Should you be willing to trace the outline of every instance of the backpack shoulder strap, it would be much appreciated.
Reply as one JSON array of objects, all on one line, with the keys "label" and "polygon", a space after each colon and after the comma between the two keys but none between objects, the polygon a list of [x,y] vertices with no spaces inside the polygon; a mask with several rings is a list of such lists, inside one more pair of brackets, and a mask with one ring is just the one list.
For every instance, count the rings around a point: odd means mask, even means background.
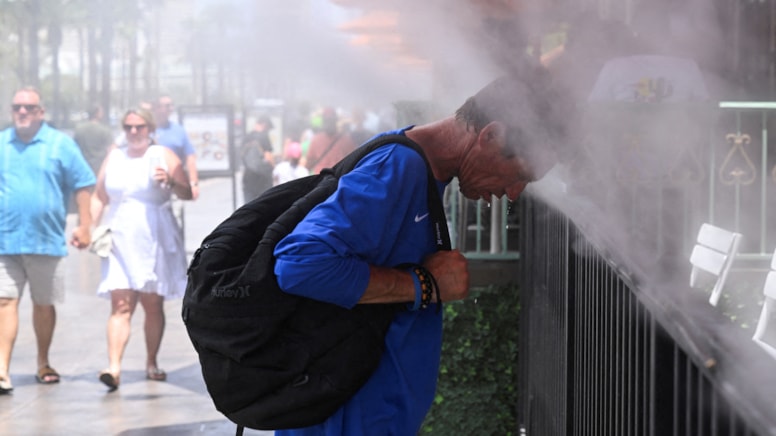
[{"label": "backpack shoulder strap", "polygon": [[428,183],[428,201],[430,217],[434,227],[437,248],[443,250],[451,250],[451,244],[447,223],[442,200],[438,194],[437,183],[429,163],[421,147],[413,140],[402,134],[390,134],[375,138],[355,150],[334,166],[332,170],[335,176],[339,177],[355,168],[360,160],[377,148],[390,144],[399,144],[411,148],[421,156],[426,166]]},{"label": "backpack shoulder strap", "polygon": [[390,134],[377,137],[365,143],[349,154],[334,166],[333,168],[324,170],[332,172],[336,177],[340,177],[346,173],[351,171],[357,166],[361,159],[376,149],[385,145],[392,144],[400,144],[412,148],[421,155],[428,166],[425,156],[419,145],[405,135],[397,134]]}]

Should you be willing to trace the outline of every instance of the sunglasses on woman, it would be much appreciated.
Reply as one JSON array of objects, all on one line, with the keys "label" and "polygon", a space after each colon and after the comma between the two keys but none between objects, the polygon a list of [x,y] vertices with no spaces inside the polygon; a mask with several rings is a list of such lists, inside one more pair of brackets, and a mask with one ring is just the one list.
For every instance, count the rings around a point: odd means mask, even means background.
[{"label": "sunglasses on woman", "polygon": [[125,124],[124,123],[123,128],[126,132],[130,132],[134,129],[138,130],[139,131],[147,127],[147,125],[145,124],[137,124],[133,125],[131,124]]}]

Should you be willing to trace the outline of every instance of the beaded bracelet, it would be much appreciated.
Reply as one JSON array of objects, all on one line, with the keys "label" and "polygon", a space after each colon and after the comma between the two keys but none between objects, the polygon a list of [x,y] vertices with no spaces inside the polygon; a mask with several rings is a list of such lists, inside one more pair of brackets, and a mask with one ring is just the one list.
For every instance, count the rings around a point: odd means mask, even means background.
[{"label": "beaded bracelet", "polygon": [[[436,313],[440,313],[442,306],[442,301],[439,287],[436,280],[430,272],[424,268],[421,267],[430,281],[432,290],[436,293],[437,307]],[[430,292],[429,290],[429,304],[431,299]]]},{"label": "beaded bracelet", "polygon": [[432,293],[436,293],[438,305],[437,309],[439,312],[442,303],[439,289],[435,279],[427,269],[419,265],[413,265],[408,269],[412,274],[415,287],[415,302],[410,308],[410,310],[426,309],[432,303]]},{"label": "beaded bracelet", "polygon": [[430,304],[432,299],[433,285],[430,279],[431,275],[425,268],[421,267],[416,267],[413,272],[416,274],[420,283],[421,291],[421,300],[420,309],[426,309]]}]

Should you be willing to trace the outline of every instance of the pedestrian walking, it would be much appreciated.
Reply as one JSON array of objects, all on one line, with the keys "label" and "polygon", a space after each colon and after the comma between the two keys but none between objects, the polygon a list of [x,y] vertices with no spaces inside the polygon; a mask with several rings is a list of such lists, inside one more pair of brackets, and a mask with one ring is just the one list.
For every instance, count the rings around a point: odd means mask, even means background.
[{"label": "pedestrian walking", "polygon": [[[434,398],[441,351],[442,321],[441,302],[465,299],[469,292],[469,274],[466,258],[458,251],[437,251],[438,229],[429,218],[427,169],[422,155],[407,147],[390,143],[370,153],[350,172],[340,177],[336,193],[314,208],[276,247],[275,275],[284,292],[349,308],[360,304],[405,303],[408,309],[397,313],[385,336],[385,349],[378,367],[358,392],[323,423],[306,428],[276,431],[276,436],[349,435],[417,435]],[[458,177],[460,190],[466,198],[490,201],[493,196],[515,199],[529,183],[539,179],[557,162],[566,119],[558,113],[563,103],[544,69],[528,65],[512,75],[495,80],[466,101],[453,115],[428,124],[407,127],[385,133],[405,135],[419,145],[428,161],[440,196],[449,181]]]},{"label": "pedestrian walking", "polygon": [[109,148],[113,143],[113,134],[109,126],[103,123],[103,111],[102,107],[98,105],[93,105],[88,112],[88,119],[76,126],[74,133],[73,138],[78,145],[84,157],[89,164],[95,175],[99,172],[99,168],[107,153]]},{"label": "pedestrian walking", "polygon": [[45,384],[60,382],[60,374],[50,365],[49,354],[56,323],[56,304],[64,302],[64,258],[68,252],[65,234],[67,205],[73,196],[77,207],[78,222],[69,243],[79,249],[85,248],[91,243],[89,201],[95,177],[75,142],[67,135],[49,126],[44,119],[45,111],[40,94],[36,89],[28,87],[15,92],[11,105],[13,126],[0,133],[0,199],[0,309],[0,394],[8,394],[13,388],[9,374],[12,351],[18,330],[18,307],[25,285],[29,285],[33,314],[33,323],[37,344],[37,360],[36,381]]},{"label": "pedestrian walking", "polygon": [[245,136],[241,152],[243,168],[242,183],[244,202],[248,202],[257,197],[272,186],[274,162],[273,149],[269,133],[274,127],[268,115],[262,115],[256,121],[253,130]]},{"label": "pedestrian walking", "polygon": [[274,186],[309,175],[309,170],[300,163],[300,160],[302,156],[302,150],[299,142],[293,141],[286,146],[285,153],[285,159],[276,165],[273,171],[273,184]]},{"label": "pedestrian walking", "polygon": [[336,110],[332,107],[327,107],[323,109],[321,116],[321,130],[312,137],[306,157],[306,165],[312,174],[318,174],[322,169],[331,167],[355,149],[358,144],[354,143],[350,134],[341,130],[338,124],[338,116]]},{"label": "pedestrian walking", "polygon": [[169,95],[160,95],[153,105],[153,114],[156,125],[156,130],[154,134],[154,138],[156,143],[169,148],[176,154],[183,165],[183,168],[192,190],[192,200],[196,200],[199,196],[199,178],[196,159],[196,151],[190,141],[187,133],[181,125],[171,120],[175,106],[172,99]]},{"label": "pedestrian walking", "polygon": [[166,374],[158,365],[157,358],[165,326],[163,304],[165,299],[181,297],[185,291],[186,279],[186,256],[182,236],[171,207],[172,194],[187,201],[193,194],[179,159],[170,149],[153,143],[150,135],[155,126],[152,115],[140,108],[127,111],[121,120],[126,136],[126,143],[111,150],[101,168],[92,202],[92,213],[96,222],[110,227],[113,247],[101,263],[101,281],[97,291],[98,295],[111,298],[111,311],[107,326],[109,366],[99,374],[99,380],[113,391],[120,386],[121,361],[130,336],[131,319],[139,302],[145,313],[144,329],[147,355],[146,364],[146,376],[149,380],[166,381]]}]

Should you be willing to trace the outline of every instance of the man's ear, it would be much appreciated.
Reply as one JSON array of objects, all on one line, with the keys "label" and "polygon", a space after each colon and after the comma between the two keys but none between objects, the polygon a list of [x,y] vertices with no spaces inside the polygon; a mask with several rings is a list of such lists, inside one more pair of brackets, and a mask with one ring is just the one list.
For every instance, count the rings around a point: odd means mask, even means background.
[{"label": "man's ear", "polygon": [[503,147],[506,143],[506,126],[502,123],[497,121],[493,121],[488,124],[481,130],[480,135],[480,139],[482,143],[492,144],[496,144]]}]

